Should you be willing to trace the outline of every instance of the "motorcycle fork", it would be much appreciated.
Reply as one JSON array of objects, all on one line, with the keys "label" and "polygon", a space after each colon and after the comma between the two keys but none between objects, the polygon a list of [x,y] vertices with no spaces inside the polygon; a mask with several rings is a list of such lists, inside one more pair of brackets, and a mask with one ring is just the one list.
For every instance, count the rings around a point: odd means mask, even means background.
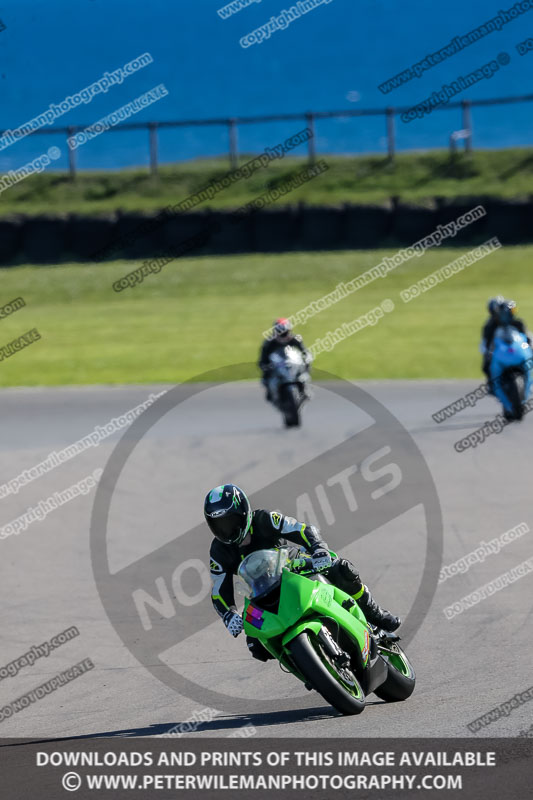
[{"label": "motorcycle fork", "polygon": [[350,666],[350,657],[338,644],[335,640],[330,630],[324,625],[323,625],[318,635],[319,639],[328,653],[336,664],[341,667],[344,666]]}]

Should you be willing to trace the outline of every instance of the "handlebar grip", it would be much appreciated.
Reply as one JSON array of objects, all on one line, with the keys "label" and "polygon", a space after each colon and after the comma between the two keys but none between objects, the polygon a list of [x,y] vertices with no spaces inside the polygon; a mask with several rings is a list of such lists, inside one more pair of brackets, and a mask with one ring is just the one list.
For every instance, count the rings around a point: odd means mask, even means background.
[{"label": "handlebar grip", "polygon": [[298,573],[306,571],[317,573],[324,571],[330,568],[331,564],[325,567],[321,568],[317,568],[313,566],[312,558],[299,558],[292,561],[291,570]]},{"label": "handlebar grip", "polygon": [[292,571],[299,572],[312,569],[312,559],[303,557],[299,558],[293,560],[291,566]]}]

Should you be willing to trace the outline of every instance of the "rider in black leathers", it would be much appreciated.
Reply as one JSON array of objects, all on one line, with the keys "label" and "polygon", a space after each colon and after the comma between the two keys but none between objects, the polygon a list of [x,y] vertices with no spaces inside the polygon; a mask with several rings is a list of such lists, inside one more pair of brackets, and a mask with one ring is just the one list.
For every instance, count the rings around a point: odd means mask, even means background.
[{"label": "rider in black leathers", "polygon": [[[213,606],[234,638],[243,631],[243,621],[236,608],[234,593],[233,579],[243,558],[256,550],[275,548],[286,544],[286,540],[305,549],[312,557],[313,567],[325,571],[326,577],[336,586],[352,596],[362,608],[368,622],[391,633],[401,625],[401,620],[380,607],[373,599],[367,587],[363,584],[356,568],[350,561],[340,558],[332,559],[328,546],[322,539],[317,528],[299,522],[276,511],[252,510],[248,499],[243,491],[232,483],[214,488],[206,497],[204,504],[204,517],[214,537],[210,551],[210,571],[213,582],[212,597]],[[265,661],[272,657],[256,638],[247,637],[247,643],[252,655],[260,660]]]},{"label": "rider in black leathers", "polygon": [[312,356],[305,346],[301,336],[293,334],[290,320],[283,318],[279,318],[273,324],[272,335],[262,344],[258,365],[262,372],[262,383],[265,387],[266,391],[266,400],[271,402],[272,398],[269,386],[269,376],[271,369],[270,357],[278,348],[290,345],[298,348],[301,352],[308,367],[312,360]]}]

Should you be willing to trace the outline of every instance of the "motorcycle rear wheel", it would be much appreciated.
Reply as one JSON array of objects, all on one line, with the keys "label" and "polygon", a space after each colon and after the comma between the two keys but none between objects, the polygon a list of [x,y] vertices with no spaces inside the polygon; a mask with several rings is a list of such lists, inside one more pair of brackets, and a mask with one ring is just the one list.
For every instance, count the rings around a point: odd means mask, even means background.
[{"label": "motorcycle rear wheel", "polygon": [[388,676],[384,683],[375,689],[375,693],[379,698],[389,702],[396,702],[406,700],[413,692],[415,687],[416,677],[414,670],[407,657],[401,647],[396,643],[390,648],[380,648],[380,653],[387,662]]},{"label": "motorcycle rear wheel", "polygon": [[353,715],[361,713],[365,707],[365,696],[355,676],[347,669],[339,668],[328,655],[321,643],[313,633],[307,631],[301,633],[290,642],[289,647],[292,658],[299,671],[321,696],[336,709],[344,715]]}]

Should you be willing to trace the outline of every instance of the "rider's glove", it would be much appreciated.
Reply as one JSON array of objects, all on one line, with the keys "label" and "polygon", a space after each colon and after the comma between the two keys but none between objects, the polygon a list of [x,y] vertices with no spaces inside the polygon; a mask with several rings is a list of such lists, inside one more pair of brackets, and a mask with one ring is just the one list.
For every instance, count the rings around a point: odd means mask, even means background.
[{"label": "rider's glove", "polygon": [[243,621],[241,616],[237,612],[229,610],[223,615],[223,621],[226,627],[233,637],[237,637],[241,633],[243,629]]},{"label": "rider's glove", "polygon": [[320,570],[325,569],[331,566],[333,562],[332,561],[330,554],[328,550],[324,548],[316,548],[311,555],[312,565],[313,569]]}]

